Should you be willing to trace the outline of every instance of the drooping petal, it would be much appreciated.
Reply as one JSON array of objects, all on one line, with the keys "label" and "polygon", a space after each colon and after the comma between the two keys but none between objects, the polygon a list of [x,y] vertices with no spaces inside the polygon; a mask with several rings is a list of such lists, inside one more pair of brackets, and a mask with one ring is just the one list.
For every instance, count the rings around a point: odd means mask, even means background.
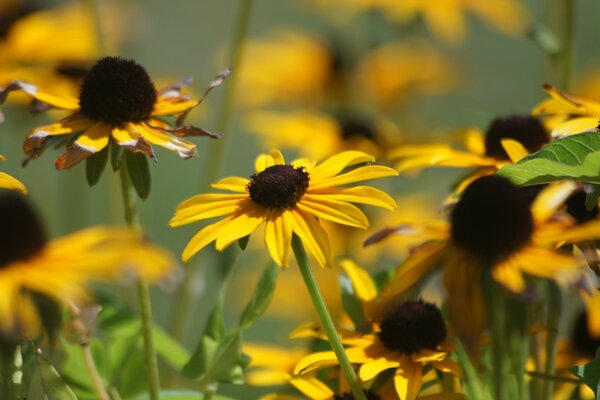
[{"label": "drooping petal", "polygon": [[314,197],[307,194],[297,203],[296,207],[306,213],[310,213],[318,218],[327,220],[341,224],[361,228],[367,228],[369,225],[368,219],[360,209],[349,203],[334,200],[330,200],[325,196]]},{"label": "drooping petal", "polygon": [[66,152],[59,156],[55,163],[56,167],[59,169],[69,169],[84,159],[104,149],[108,144],[110,132],[110,126],[102,122],[98,122],[82,134],[79,137],[67,150]]},{"label": "drooping petal", "polygon": [[534,200],[531,207],[531,211],[536,222],[542,222],[546,221],[555,214],[558,210],[574,192],[578,186],[574,181],[562,181],[550,184],[539,193]]},{"label": "drooping petal", "polygon": [[311,176],[311,183],[310,188],[313,190],[343,185],[355,182],[379,178],[384,177],[395,176],[399,175],[397,171],[391,168],[383,166],[374,165],[372,166],[368,166],[360,167],[349,172],[326,179],[317,181]]},{"label": "drooping petal", "polygon": [[13,81],[3,88],[0,88],[0,104],[4,103],[9,92],[17,90],[20,90],[31,96],[38,101],[55,108],[75,111],[79,109],[79,101],[77,98],[68,96],[57,96],[40,91],[35,85],[20,81]]},{"label": "drooping petal", "polygon": [[138,131],[132,124],[125,124],[123,127],[119,126],[112,128],[111,133],[112,136],[119,146],[126,148],[126,149],[135,153],[142,153],[154,159],[155,158],[153,150],[150,144]]},{"label": "drooping petal", "polygon": [[312,400],[327,400],[333,398],[334,394],[329,387],[322,382],[316,378],[309,377],[305,378],[303,376],[298,378],[293,378],[288,382],[306,396]]},{"label": "drooping petal", "polygon": [[514,293],[521,293],[526,289],[526,284],[518,264],[517,264],[513,258],[509,258],[495,265],[492,269],[492,277],[503,286]]},{"label": "drooping petal", "polygon": [[227,217],[213,224],[207,226],[194,235],[194,236],[187,244],[182,254],[182,261],[187,262],[191,257],[217,238],[232,220],[232,217]]},{"label": "drooping petal", "polygon": [[250,180],[246,178],[240,177],[228,177],[222,179],[215,183],[211,185],[213,188],[232,191],[232,192],[243,193],[247,193],[247,186],[250,182]]},{"label": "drooping petal", "polygon": [[419,363],[415,363],[409,360],[407,356],[405,356],[399,368],[398,368],[394,377],[394,384],[399,397],[404,400],[415,400],[419,394],[422,384],[422,365]]},{"label": "drooping petal", "polygon": [[519,161],[523,158],[529,155],[529,151],[518,141],[513,139],[506,138],[501,140],[501,145],[509,157],[511,162],[515,163]]},{"label": "drooping petal", "polygon": [[5,173],[0,172],[0,187],[7,189],[16,190],[24,194],[27,194],[27,190],[25,186],[20,181],[13,177]]},{"label": "drooping petal", "polygon": [[387,359],[382,357],[369,362],[365,363],[360,367],[359,374],[361,381],[369,381],[374,378],[382,372],[388,369],[395,368],[401,364],[397,361],[391,361]]},{"label": "drooping petal", "polygon": [[456,362],[449,357],[445,357],[443,360],[435,361],[431,362],[434,367],[439,370],[444,372],[448,372],[453,374],[458,377],[462,378],[463,372],[461,366]]},{"label": "drooping petal", "polygon": [[349,259],[345,259],[340,262],[341,267],[352,283],[355,292],[358,298],[365,302],[373,300],[377,295],[377,289],[373,281],[368,272]]},{"label": "drooping petal", "polygon": [[176,115],[190,110],[197,105],[197,101],[189,99],[181,98],[164,98],[160,98],[156,103],[152,112],[152,116],[171,115]]},{"label": "drooping petal", "polygon": [[560,138],[576,134],[587,132],[592,132],[597,130],[599,117],[595,116],[593,117],[586,117],[574,118],[566,121],[555,126],[552,131],[552,137],[556,138]]},{"label": "drooping petal", "polygon": [[25,153],[29,155],[34,154],[41,148],[45,140],[50,136],[73,134],[88,130],[95,122],[78,113],[74,113],[58,122],[48,125],[41,126],[34,129],[32,133],[27,136],[23,148]]},{"label": "drooping petal", "polygon": [[568,254],[550,250],[543,248],[530,246],[523,249],[513,256],[514,263],[517,263],[520,269],[527,274],[543,278],[554,279],[564,283],[573,283],[582,273],[580,268],[584,262]]},{"label": "drooping petal", "polygon": [[360,163],[372,162],[376,161],[374,157],[365,153],[358,151],[346,151],[341,153],[334,155],[315,167],[311,172],[311,178],[315,180],[323,180],[335,176],[347,167]]},{"label": "drooping petal", "polygon": [[216,240],[216,250],[221,251],[233,242],[250,234],[266,221],[267,211],[261,207],[249,202],[240,207],[229,223],[220,233]]},{"label": "drooping petal", "polygon": [[281,212],[272,212],[267,219],[265,227],[265,243],[270,254],[274,261],[280,266],[286,268],[290,252],[292,236],[292,225],[293,225],[291,213],[288,209]]},{"label": "drooping petal", "polygon": [[314,198],[317,198],[322,196],[333,200],[351,202],[376,206],[391,210],[396,208],[396,201],[386,193],[381,190],[368,186],[354,186],[356,187],[338,188],[331,188],[316,190],[309,189],[308,193]]},{"label": "drooping petal", "polygon": [[183,159],[188,159],[196,154],[196,145],[186,140],[176,137],[172,137],[144,123],[138,124],[131,124],[135,131],[144,137],[149,142],[175,152]]},{"label": "drooping petal", "polygon": [[304,245],[315,258],[321,267],[331,267],[332,263],[332,256],[330,243],[327,234],[313,215],[304,212],[296,208],[292,213],[293,230],[302,241]]}]

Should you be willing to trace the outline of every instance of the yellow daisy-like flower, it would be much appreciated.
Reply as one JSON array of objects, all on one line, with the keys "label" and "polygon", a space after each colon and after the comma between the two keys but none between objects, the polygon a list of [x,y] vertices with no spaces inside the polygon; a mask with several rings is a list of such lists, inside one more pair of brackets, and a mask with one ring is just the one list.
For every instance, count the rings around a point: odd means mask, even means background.
[{"label": "yellow daisy-like flower", "polygon": [[437,266],[443,266],[450,317],[453,328],[464,340],[467,345],[475,346],[486,323],[486,313],[481,281],[484,272],[489,270],[494,280],[513,293],[523,293],[526,288],[524,275],[570,282],[582,276],[582,261],[570,254],[553,250],[556,244],[571,243],[600,237],[600,220],[576,227],[572,219],[553,219],[555,212],[564,204],[558,198],[568,196],[572,189],[559,184],[550,186],[542,191],[531,204],[528,193],[499,176],[489,176],[480,178],[468,186],[452,211],[450,224],[444,220],[432,221],[426,224],[402,225],[387,229],[375,236],[368,243],[376,242],[391,234],[416,235],[425,238],[423,244],[415,249],[406,261],[402,264],[382,295],[383,309],[396,301],[434,271]]},{"label": "yellow daisy-like flower", "polygon": [[[13,177],[5,173],[0,172],[0,188],[15,190],[20,192],[23,194],[27,194],[27,190],[25,186],[20,181]],[[0,156],[0,161],[4,161],[6,159],[2,156]]]},{"label": "yellow daisy-like flower", "polygon": [[399,136],[398,130],[392,121],[380,118],[373,120],[365,116],[347,113],[336,116],[331,116],[323,113],[304,111],[281,113],[259,111],[250,113],[247,119],[247,124],[250,130],[260,135],[267,147],[274,148],[286,148],[298,150],[301,155],[313,159],[322,159],[345,150],[357,150],[378,156],[384,153]]},{"label": "yellow daisy-like flower", "polygon": [[464,132],[464,149],[456,149],[450,145],[444,144],[422,145],[403,145],[391,150],[388,156],[392,160],[397,159],[396,168],[401,172],[416,171],[429,167],[442,167],[477,168],[474,172],[465,178],[457,188],[458,193],[471,182],[479,177],[492,174],[507,164],[516,162],[530,153],[535,152],[550,141],[550,136],[544,125],[535,117],[514,115],[504,118],[496,118],[490,125],[485,133],[477,129],[469,129]]},{"label": "yellow daisy-like flower", "polygon": [[24,337],[35,337],[40,333],[44,316],[38,308],[38,301],[52,301],[58,303],[77,302],[87,299],[85,285],[89,282],[111,282],[130,270],[147,280],[156,281],[166,275],[174,265],[172,258],[164,251],[147,243],[141,234],[125,229],[91,228],[48,242],[42,223],[21,194],[13,191],[1,191],[0,196],[0,215],[4,224],[0,243],[2,247],[0,259],[0,333],[5,340],[20,341]]},{"label": "yellow daisy-like flower", "polygon": [[192,197],[180,204],[169,224],[175,227],[210,218],[225,216],[222,220],[207,226],[194,236],[183,251],[182,258],[185,262],[211,242],[215,241],[217,250],[221,251],[235,241],[249,235],[262,225],[265,226],[265,243],[273,260],[282,267],[287,266],[291,245],[292,235],[296,234],[321,266],[331,266],[332,254],[327,233],[320,225],[319,219],[360,228],[368,228],[368,220],[362,211],[351,203],[368,204],[393,210],[396,202],[383,191],[367,186],[341,187],[339,186],[366,180],[397,175],[396,171],[384,166],[366,165],[341,173],[345,168],[359,164],[375,162],[374,157],[358,151],[349,151],[335,155],[318,165],[305,159],[298,160],[286,165],[283,155],[276,149],[269,154],[262,154],[256,159],[255,166],[256,174],[249,179],[240,177],[223,178],[212,187],[230,191],[236,194],[203,194]]},{"label": "yellow daisy-like flower", "polygon": [[[213,138],[220,137],[203,129],[188,125],[180,126],[187,113],[203,101],[204,97],[194,100],[181,94],[181,88],[190,81],[185,80],[157,92],[147,72],[139,65],[133,61],[116,57],[106,57],[99,60],[86,75],[81,87],[79,98],[49,94],[26,82],[14,81],[0,91],[0,104],[5,100],[9,92],[19,90],[31,96],[41,109],[56,108],[71,112],[59,122],[35,128],[24,143],[24,151],[31,158],[37,158],[47,145],[65,139],[73,142],[68,146],[67,151],[58,157],[55,164],[58,169],[68,169],[83,160],[107,148],[111,140],[128,150],[137,153],[142,153],[154,159],[153,144],[175,152],[184,159],[192,157],[197,152],[194,144],[179,137],[186,136],[207,136]],[[204,96],[213,88],[219,85],[230,72],[226,71],[217,77],[209,86]],[[174,128],[160,118],[179,114],[178,126]]]},{"label": "yellow daisy-like flower", "polygon": [[545,100],[536,106],[532,112],[533,115],[539,115],[551,118],[552,128],[552,136],[556,138],[568,136],[574,134],[590,131],[597,131],[600,117],[600,102],[577,97],[565,93],[550,85],[544,85],[545,91],[550,95],[550,99]]},{"label": "yellow daisy-like flower", "polygon": [[[461,367],[448,357],[452,349],[451,343],[446,340],[447,330],[440,311],[435,305],[421,301],[404,302],[386,313],[376,327],[376,333],[360,335],[351,334],[346,337],[342,334],[343,342],[347,345],[346,352],[351,363],[360,365],[358,375],[361,381],[366,382],[370,381],[386,370],[394,369],[393,379],[395,390],[401,400],[415,400],[419,394],[423,384],[424,367],[429,365],[438,370],[452,373],[458,376],[462,376]],[[311,354],[300,361],[296,367],[295,373],[303,374],[338,364],[337,359],[333,351],[325,351]]]}]

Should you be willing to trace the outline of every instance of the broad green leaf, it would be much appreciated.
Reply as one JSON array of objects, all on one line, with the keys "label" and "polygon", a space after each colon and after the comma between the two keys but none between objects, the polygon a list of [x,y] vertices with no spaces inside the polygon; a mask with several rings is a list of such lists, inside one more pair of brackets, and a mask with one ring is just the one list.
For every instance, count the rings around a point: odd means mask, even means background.
[{"label": "broad green leaf", "polygon": [[356,296],[351,280],[347,277],[340,274],[339,279],[342,296],[342,303],[346,313],[352,321],[356,329],[361,330],[361,328],[367,325],[367,321],[365,315],[362,303]]},{"label": "broad green leaf", "polygon": [[[201,392],[189,390],[165,389],[160,391],[160,398],[163,400],[199,400],[203,399],[203,393]],[[216,394],[212,396],[212,400],[233,400],[235,399],[225,396]],[[150,398],[149,394],[143,394],[130,399],[131,400],[149,400]]]},{"label": "broad green leaf", "polygon": [[243,357],[241,346],[242,344],[242,331],[236,330],[227,335],[219,344],[209,367],[200,380],[206,384],[214,382],[233,383],[239,384],[243,383],[243,370],[247,363],[247,359]]},{"label": "broad green leaf", "polygon": [[594,392],[596,400],[600,400],[600,349],[598,349],[595,356],[593,360],[586,364],[573,367],[569,369],[570,372],[578,377]]},{"label": "broad green leaf", "polygon": [[239,328],[244,331],[248,329],[261,317],[268,307],[272,299],[278,274],[280,269],[275,263],[269,261],[269,263],[263,272],[250,301],[243,311],[240,319]]},{"label": "broad green leaf", "polygon": [[151,177],[149,169],[149,165],[147,157],[143,154],[131,152],[127,151],[125,157],[126,164],[129,176],[134,187],[138,195],[141,199],[146,199],[150,193],[151,187]]},{"label": "broad green leaf", "polygon": [[517,163],[503,167],[498,174],[507,178],[519,185],[532,185],[549,183],[555,181],[569,179],[583,182],[600,183],[600,134],[593,132],[579,134],[556,140],[546,145],[539,151],[524,158]]},{"label": "broad green leaf", "polygon": [[125,152],[124,148],[114,141],[111,138],[109,146],[110,148],[110,153],[111,163],[113,171],[118,171],[122,164],[124,159],[124,152]]},{"label": "broad green leaf", "polygon": [[106,166],[108,158],[108,146],[99,152],[87,158],[86,159],[86,178],[89,186],[93,186],[97,184]]},{"label": "broad green leaf", "polygon": [[43,388],[48,400],[77,400],[77,398],[70,388],[61,377],[58,372],[42,354],[40,350],[36,354],[37,363],[39,368]]}]

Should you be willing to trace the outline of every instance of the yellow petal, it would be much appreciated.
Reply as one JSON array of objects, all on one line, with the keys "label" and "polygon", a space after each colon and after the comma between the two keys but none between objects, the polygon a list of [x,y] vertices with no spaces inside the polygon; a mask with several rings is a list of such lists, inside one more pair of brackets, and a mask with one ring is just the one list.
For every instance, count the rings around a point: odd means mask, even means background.
[{"label": "yellow petal", "polygon": [[291,247],[292,231],[292,217],[290,211],[286,210],[279,213],[272,213],[267,219],[265,227],[265,243],[273,260],[280,266],[287,267],[287,264]]},{"label": "yellow petal", "polygon": [[175,152],[182,158],[186,159],[190,158],[196,154],[196,145],[186,140],[176,137],[172,137],[162,132],[143,123],[137,124],[130,124],[135,131],[140,134],[149,142]]},{"label": "yellow petal", "polygon": [[581,290],[582,297],[584,301],[587,310],[586,314],[587,316],[588,326],[589,332],[592,337],[600,337],[600,313],[597,312],[600,308],[600,292],[595,291],[593,295],[589,295],[589,294]]},{"label": "yellow petal", "polygon": [[575,279],[581,275],[581,268],[582,262],[571,255],[538,247],[529,246],[520,251],[512,257],[513,261],[518,264],[519,268],[524,272],[530,275],[545,278],[558,280],[564,283],[573,283]]},{"label": "yellow petal", "polygon": [[327,220],[341,224],[361,228],[367,228],[369,225],[368,219],[360,209],[349,203],[327,199],[325,196],[314,197],[307,194],[297,203],[296,207],[308,214],[312,214],[318,218]]},{"label": "yellow petal", "polygon": [[222,179],[215,183],[210,186],[217,189],[227,190],[240,193],[248,193],[246,188],[250,181],[251,180],[241,177],[228,177]]},{"label": "yellow petal", "polygon": [[338,361],[336,356],[333,351],[323,351],[321,352],[317,352],[310,354],[299,361],[295,367],[294,372],[295,375],[302,375],[319,369],[326,368],[331,366],[338,365]]},{"label": "yellow petal", "polygon": [[42,145],[48,136],[53,136],[78,133],[88,129],[94,124],[94,122],[78,113],[74,113],[56,123],[35,128],[32,133],[27,136],[23,147],[26,154],[31,154],[36,152]]},{"label": "yellow petal", "polygon": [[176,227],[198,221],[204,219],[212,218],[229,214],[233,214],[239,208],[241,203],[248,196],[240,195],[230,195],[204,194],[195,196],[178,206],[175,214],[169,222],[169,226]]},{"label": "yellow petal", "polygon": [[25,186],[21,182],[15,178],[5,173],[0,172],[0,187],[7,189],[16,190],[23,194],[27,194],[27,190]]},{"label": "yellow petal", "polygon": [[330,243],[327,234],[313,215],[308,214],[298,209],[292,211],[293,232],[302,240],[303,244],[309,252],[317,261],[321,267],[331,267],[332,263],[332,256]]},{"label": "yellow petal", "polygon": [[525,281],[519,268],[519,267],[512,258],[508,258],[508,259],[493,266],[492,271],[492,276],[495,280],[506,288],[514,293],[522,293],[526,287]]},{"label": "yellow petal", "polygon": [[216,241],[216,249],[221,251],[233,242],[250,234],[260,226],[266,219],[266,211],[260,207],[259,207],[252,204],[241,207],[229,223],[220,233]]},{"label": "yellow petal", "polygon": [[559,182],[553,183],[544,188],[536,197],[533,202],[531,209],[535,221],[540,222],[546,221],[556,213],[560,207],[562,207],[567,199],[574,193],[578,186],[574,181],[563,181]]},{"label": "yellow petal", "polygon": [[463,374],[462,368],[457,362],[453,361],[450,357],[447,357],[442,360],[436,361],[431,362],[434,367],[440,371],[447,372],[451,373],[460,378],[462,378]]},{"label": "yellow petal", "polygon": [[390,361],[385,358],[378,358],[374,360],[366,363],[361,366],[359,372],[359,377],[361,381],[369,381],[374,378],[382,372],[388,369],[395,368],[401,364],[397,361]]},{"label": "yellow petal", "polygon": [[505,138],[501,140],[501,145],[508,155],[510,159],[513,163],[517,162],[528,155],[529,155],[529,151],[517,140]]},{"label": "yellow petal", "polygon": [[4,93],[5,94],[11,91],[20,90],[26,93],[41,102],[56,108],[75,111],[79,109],[79,101],[77,98],[69,96],[57,96],[40,91],[35,85],[20,81],[14,81],[0,90],[0,99]]},{"label": "yellow petal", "polygon": [[323,180],[335,176],[347,167],[355,164],[375,161],[374,157],[359,151],[346,151],[341,153],[334,155],[315,167],[311,172],[311,178],[315,180]]},{"label": "yellow petal", "polygon": [[199,103],[194,100],[179,100],[173,101],[173,99],[163,99],[158,100],[155,105],[152,114],[153,116],[168,115],[174,115],[183,113],[195,107]]},{"label": "yellow petal", "polygon": [[95,124],[90,128],[80,135],[78,139],[68,148],[66,152],[59,156],[55,164],[58,169],[68,169],[70,168],[84,159],[104,149],[108,144],[110,133],[110,126],[100,122]]},{"label": "yellow petal", "polygon": [[558,243],[562,242],[571,243],[575,243],[590,240],[594,240],[600,238],[600,220],[592,220],[592,221],[578,225],[565,227],[556,231],[548,230],[545,236],[538,235],[536,238],[540,243]]},{"label": "yellow petal", "polygon": [[306,396],[313,400],[328,400],[332,398],[334,394],[329,387],[322,382],[315,378],[304,378],[301,377],[297,378],[293,378],[288,382]]},{"label": "yellow petal", "polygon": [[466,24],[462,11],[458,5],[453,2],[436,2],[436,4],[423,10],[423,17],[429,29],[439,38],[453,45],[456,45],[463,41],[466,33]]},{"label": "yellow petal", "polygon": [[397,393],[402,400],[415,400],[419,394],[422,384],[422,365],[408,360],[406,356],[398,369],[394,378],[394,383]]},{"label": "yellow petal", "polygon": [[330,199],[334,200],[351,202],[376,206],[391,210],[396,208],[396,201],[386,193],[381,190],[368,186],[354,186],[356,187],[338,188],[331,188],[316,190],[309,189],[308,193],[313,197],[325,196]]},{"label": "yellow petal", "polygon": [[597,128],[599,124],[599,119],[598,115],[593,117],[584,117],[571,119],[565,122],[561,123],[554,127],[551,134],[555,138],[559,138],[580,133],[597,131]]},{"label": "yellow petal", "polygon": [[368,166],[360,167],[344,174],[335,176],[327,179],[316,181],[311,176],[311,184],[309,189],[314,190],[338,186],[360,181],[392,176],[397,176],[398,172],[390,167],[380,166],[372,165],[374,166]]},{"label": "yellow petal", "polygon": [[111,133],[112,138],[116,141],[118,145],[125,148],[130,151],[138,153],[142,153],[153,158],[154,156],[153,149],[149,142],[145,140],[143,136],[130,124],[126,124],[122,127],[120,126],[112,128]]},{"label": "yellow petal", "polygon": [[233,218],[229,217],[207,226],[198,232],[187,244],[182,254],[182,261],[186,262],[195,254],[207,245],[216,239],[227,226]]},{"label": "yellow petal", "polygon": [[348,259],[343,259],[340,263],[341,268],[351,281],[355,292],[358,298],[366,302],[373,300],[377,295],[377,289],[373,281],[368,273],[354,262]]},{"label": "yellow petal", "polygon": [[254,386],[270,386],[283,385],[289,382],[290,378],[290,374],[286,372],[282,371],[274,370],[264,370],[253,370],[246,372],[245,379],[245,383]]}]

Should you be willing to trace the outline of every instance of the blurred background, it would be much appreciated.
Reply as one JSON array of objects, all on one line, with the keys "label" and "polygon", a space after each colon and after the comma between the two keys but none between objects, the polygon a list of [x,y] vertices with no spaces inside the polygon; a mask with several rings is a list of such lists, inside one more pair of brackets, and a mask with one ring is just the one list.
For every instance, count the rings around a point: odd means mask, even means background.
[{"label": "blurred background", "polygon": [[[551,0],[519,2],[528,15],[499,17],[491,7],[488,13],[465,9],[464,33],[432,27],[423,16],[396,15],[387,8],[368,7],[361,1],[254,0],[242,60],[232,74],[237,75],[212,92],[204,104],[193,111],[189,121],[214,132],[219,127],[227,85],[235,84],[232,117],[221,143],[207,138],[192,139],[198,146],[198,156],[186,161],[163,149],[156,149],[157,163],[151,163],[152,193],[140,206],[141,222],[150,238],[178,256],[201,224],[172,229],[167,224],[179,202],[209,189],[203,175],[213,167],[220,177],[235,175],[250,177],[256,155],[280,146],[288,160],[301,155],[320,158],[355,144],[382,157],[389,148],[400,143],[425,143],[452,136],[458,129],[473,127],[484,129],[496,117],[527,113],[544,97],[543,83],[562,84],[546,51],[539,45],[539,40],[553,47],[543,30],[552,28]],[[101,42],[106,54],[135,59],[148,70],[158,88],[192,74],[195,80],[188,93],[199,97],[216,74],[228,67],[242,0],[48,1],[0,0],[0,86],[13,79],[32,80],[39,86],[77,96],[77,82],[101,52],[97,44]],[[123,214],[118,176],[108,167],[98,184],[90,189],[86,183],[84,162],[67,171],[56,171],[53,163],[60,150],[50,150],[23,168],[23,140],[32,128],[60,118],[65,113],[30,114],[25,99],[14,96],[3,109],[5,121],[0,127],[0,153],[7,158],[1,169],[20,179],[29,188],[29,196],[41,213],[52,238],[95,224],[122,224]],[[156,321],[167,330],[177,331],[188,349],[193,350],[214,302],[221,275],[238,251],[235,245],[221,258],[210,248],[181,267],[177,277],[152,291]],[[265,318],[251,330],[248,339],[289,346],[287,339],[290,329],[312,318],[310,303],[297,271],[292,268],[281,273],[276,297]],[[571,92],[598,99],[600,95],[600,57],[597,40],[600,2],[582,1],[576,5],[575,57]],[[404,176],[382,185],[401,200],[399,212],[416,213],[415,203],[434,212],[452,184],[464,171],[435,169],[422,172],[418,177]],[[256,234],[242,257],[227,300],[228,318],[234,322],[249,297],[268,256],[260,246],[262,238]],[[396,265],[403,251],[400,243],[382,256],[360,251],[360,241],[394,217],[375,215],[372,228],[355,240],[334,248],[338,258],[351,253],[369,269],[378,270]],[[337,300],[335,273],[320,273],[321,283],[333,306]],[[108,288],[135,310],[135,301],[130,286]],[[39,26],[28,18],[40,12],[55,11]],[[223,394],[247,394],[249,389],[224,387]],[[210,156],[222,145],[224,157],[220,163]],[[98,42],[96,24],[101,25],[102,39]],[[181,293],[187,293],[187,305],[182,306]],[[289,311],[305,303],[305,311]]]}]

